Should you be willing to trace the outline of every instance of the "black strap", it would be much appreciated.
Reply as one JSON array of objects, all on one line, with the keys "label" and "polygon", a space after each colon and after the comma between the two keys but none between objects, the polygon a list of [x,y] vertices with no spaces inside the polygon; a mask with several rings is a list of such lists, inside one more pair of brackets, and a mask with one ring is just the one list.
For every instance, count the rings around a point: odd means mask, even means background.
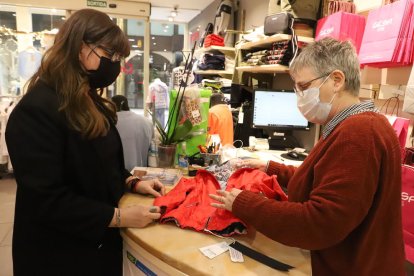
[{"label": "black strap", "polygon": [[229,246],[233,248],[247,256],[253,259],[274,269],[282,271],[288,271],[294,267],[278,261],[267,256],[244,245],[236,241],[236,242],[230,244]]}]

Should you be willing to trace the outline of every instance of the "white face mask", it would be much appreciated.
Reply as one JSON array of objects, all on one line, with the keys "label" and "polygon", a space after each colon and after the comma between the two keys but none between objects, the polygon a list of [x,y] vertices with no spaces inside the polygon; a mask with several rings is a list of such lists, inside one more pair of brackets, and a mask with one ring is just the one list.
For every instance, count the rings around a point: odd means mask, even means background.
[{"label": "white face mask", "polygon": [[325,124],[329,115],[330,111],[332,107],[332,103],[334,99],[336,94],[335,93],[330,102],[328,103],[321,102],[319,97],[320,93],[320,88],[326,81],[330,77],[328,76],[322,83],[319,87],[313,87],[303,91],[303,96],[297,95],[297,104],[298,108],[307,120],[313,123],[321,124]]}]

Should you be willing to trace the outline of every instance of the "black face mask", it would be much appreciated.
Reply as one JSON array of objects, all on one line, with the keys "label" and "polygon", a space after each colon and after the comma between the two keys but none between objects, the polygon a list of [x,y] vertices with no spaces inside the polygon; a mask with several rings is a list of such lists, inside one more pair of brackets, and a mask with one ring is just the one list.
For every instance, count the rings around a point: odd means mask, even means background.
[{"label": "black face mask", "polygon": [[99,67],[95,70],[88,70],[89,75],[88,73],[89,83],[91,88],[103,88],[108,86],[114,82],[118,76],[120,72],[120,61],[114,62],[113,62],[108,58],[102,56],[101,58],[100,56],[100,62]]}]

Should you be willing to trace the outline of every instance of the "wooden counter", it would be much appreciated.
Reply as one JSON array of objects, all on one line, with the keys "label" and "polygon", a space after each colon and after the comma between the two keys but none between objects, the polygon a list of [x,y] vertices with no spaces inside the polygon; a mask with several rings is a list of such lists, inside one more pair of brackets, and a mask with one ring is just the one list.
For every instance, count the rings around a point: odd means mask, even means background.
[{"label": "wooden counter", "polygon": [[[228,251],[210,260],[200,252],[199,248],[221,242],[221,238],[187,229],[182,229],[173,224],[161,224],[155,223],[143,229],[128,228],[121,231],[124,241],[124,275],[143,275],[142,268],[147,269],[146,275],[311,275],[310,255],[308,251],[283,245],[269,239],[258,232],[250,229],[248,235],[233,237],[238,241],[270,257],[295,267],[288,273],[275,270],[244,255],[244,263],[232,263]],[[153,198],[134,194],[127,194],[120,200],[120,207],[137,204],[144,205],[152,205]],[[132,267],[131,259],[135,263]],[[141,267],[140,271],[137,267]]]}]

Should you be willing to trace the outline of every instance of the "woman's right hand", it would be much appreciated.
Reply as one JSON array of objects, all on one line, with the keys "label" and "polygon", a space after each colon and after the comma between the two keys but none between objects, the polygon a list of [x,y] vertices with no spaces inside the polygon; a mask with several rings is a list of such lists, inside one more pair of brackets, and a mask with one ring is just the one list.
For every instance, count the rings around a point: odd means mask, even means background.
[{"label": "woman's right hand", "polygon": [[160,212],[160,207],[156,206],[149,206],[136,205],[123,208],[120,209],[121,215],[121,223],[120,227],[125,227],[142,228],[155,221],[159,219],[161,215]]},{"label": "woman's right hand", "polygon": [[239,162],[235,165],[237,169],[246,167],[251,168],[258,169],[265,172],[267,165],[267,161],[265,161],[258,159],[246,159]]}]

